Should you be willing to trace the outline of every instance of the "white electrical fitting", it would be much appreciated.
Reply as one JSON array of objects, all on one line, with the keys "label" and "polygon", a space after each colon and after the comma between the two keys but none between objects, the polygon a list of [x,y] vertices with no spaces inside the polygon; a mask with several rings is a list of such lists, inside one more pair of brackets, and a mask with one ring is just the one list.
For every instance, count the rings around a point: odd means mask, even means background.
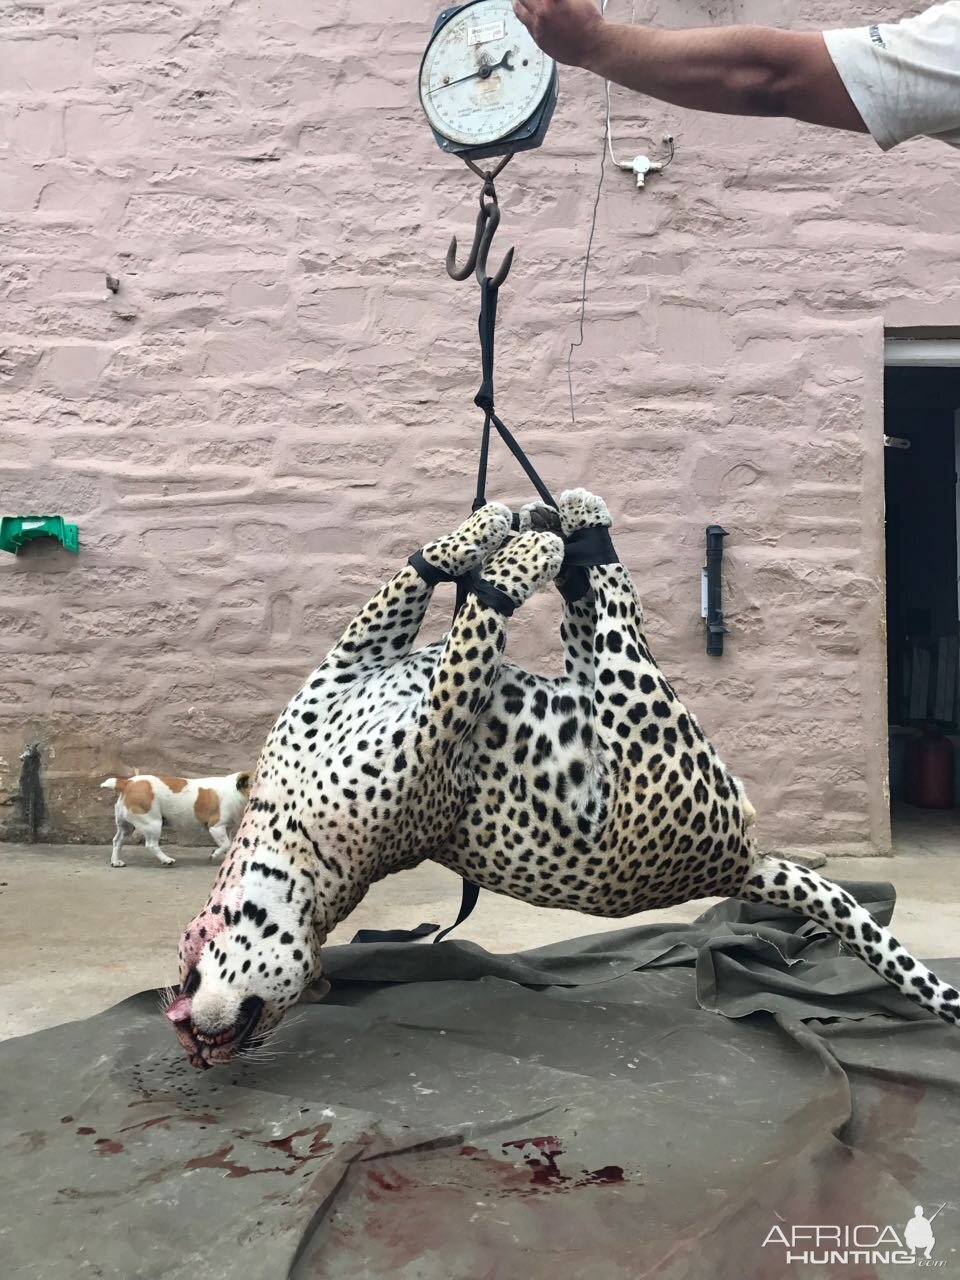
[{"label": "white electrical fitting", "polygon": [[[618,160],[614,152],[612,124],[610,81],[605,79],[604,84],[606,108],[606,142],[611,161],[619,169],[636,174],[636,184],[638,191],[645,188],[647,175],[651,173],[660,173],[672,162],[675,152],[673,135],[664,135],[663,142],[669,152],[664,160],[653,160],[643,154],[639,154],[628,160]],[[601,15],[605,15],[608,0],[600,0]]]}]

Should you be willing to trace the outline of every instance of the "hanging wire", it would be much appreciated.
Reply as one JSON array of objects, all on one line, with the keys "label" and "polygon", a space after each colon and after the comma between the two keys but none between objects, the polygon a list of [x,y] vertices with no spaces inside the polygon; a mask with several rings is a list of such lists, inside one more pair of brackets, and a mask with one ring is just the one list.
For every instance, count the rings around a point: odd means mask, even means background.
[{"label": "hanging wire", "polygon": [[611,100],[610,85],[610,81],[605,79],[604,83],[606,110],[605,132],[608,151],[611,161],[617,168],[621,167],[620,163],[616,158],[613,148]]},{"label": "hanging wire", "polygon": [[[571,422],[576,425],[575,402],[572,377],[572,360],[574,350],[583,345],[585,316],[587,295],[587,282],[601,194],[604,180],[606,155],[608,148],[612,162],[617,163],[613,155],[611,133],[611,115],[610,82],[604,79],[605,101],[605,121],[604,144],[601,148],[599,176],[594,201],[589,235],[582,276],[581,301],[577,338],[570,342],[567,359],[567,375]],[[600,14],[604,15],[608,0],[599,0]]]},{"label": "hanging wire", "polygon": [[[615,168],[622,169],[631,169],[631,163],[618,161],[614,152],[611,99],[611,81],[604,79],[605,115],[604,146],[601,150],[600,170],[593,208],[583,273],[577,338],[570,342],[567,359],[567,375],[571,422],[576,425],[575,402],[572,377],[572,359],[574,350],[583,345],[587,290],[587,282],[599,205],[605,174],[605,162],[607,154]],[[673,136],[667,135],[663,140],[669,149],[667,159],[660,164],[660,171],[667,168],[674,158],[675,150]],[[601,16],[605,15],[608,0],[598,0]],[[636,20],[636,3],[632,6],[631,23]]]},{"label": "hanging wire", "polygon": [[572,376],[572,359],[574,350],[584,344],[584,328],[587,294],[587,281],[596,226],[599,205],[605,172],[606,149],[601,148],[600,169],[593,207],[591,223],[582,276],[581,301],[577,338],[571,341],[568,352],[567,363],[567,374],[571,421],[576,425],[575,403]]}]

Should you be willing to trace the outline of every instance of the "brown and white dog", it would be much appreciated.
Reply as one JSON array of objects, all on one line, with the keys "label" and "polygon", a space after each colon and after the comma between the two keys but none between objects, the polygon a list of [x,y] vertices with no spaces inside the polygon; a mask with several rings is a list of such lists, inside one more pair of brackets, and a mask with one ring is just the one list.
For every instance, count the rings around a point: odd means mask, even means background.
[{"label": "brown and white dog", "polygon": [[167,776],[139,775],[128,778],[108,778],[100,786],[117,791],[115,810],[117,829],[112,845],[111,866],[122,867],[126,864],[119,857],[125,838],[134,832],[142,834],[146,848],[153,852],[162,865],[172,865],[176,860],[160,850],[159,839],[164,823],[183,836],[197,836],[204,830],[217,842],[210,860],[220,859],[229,847],[246,805],[253,773],[246,771],[225,776],[194,779]]}]

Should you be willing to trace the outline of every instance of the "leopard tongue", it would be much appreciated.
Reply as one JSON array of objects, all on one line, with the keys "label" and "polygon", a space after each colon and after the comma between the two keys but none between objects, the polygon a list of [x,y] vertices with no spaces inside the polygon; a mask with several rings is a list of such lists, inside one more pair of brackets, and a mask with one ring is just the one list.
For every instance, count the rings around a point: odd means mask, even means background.
[{"label": "leopard tongue", "polygon": [[164,1016],[174,1024],[189,1020],[191,1015],[192,1001],[192,995],[179,995],[164,1012]]}]

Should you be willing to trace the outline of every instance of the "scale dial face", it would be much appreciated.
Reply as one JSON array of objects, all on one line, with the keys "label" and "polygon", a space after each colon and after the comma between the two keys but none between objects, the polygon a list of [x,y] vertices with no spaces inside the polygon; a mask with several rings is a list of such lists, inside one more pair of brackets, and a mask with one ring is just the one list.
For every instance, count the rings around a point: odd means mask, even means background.
[{"label": "scale dial face", "polygon": [[477,0],[455,12],[434,36],[425,53],[420,72],[420,99],[433,130],[453,142],[466,146],[484,146],[498,142],[525,124],[536,112],[549,94],[555,62],[541,51],[515,15],[510,0]]}]

